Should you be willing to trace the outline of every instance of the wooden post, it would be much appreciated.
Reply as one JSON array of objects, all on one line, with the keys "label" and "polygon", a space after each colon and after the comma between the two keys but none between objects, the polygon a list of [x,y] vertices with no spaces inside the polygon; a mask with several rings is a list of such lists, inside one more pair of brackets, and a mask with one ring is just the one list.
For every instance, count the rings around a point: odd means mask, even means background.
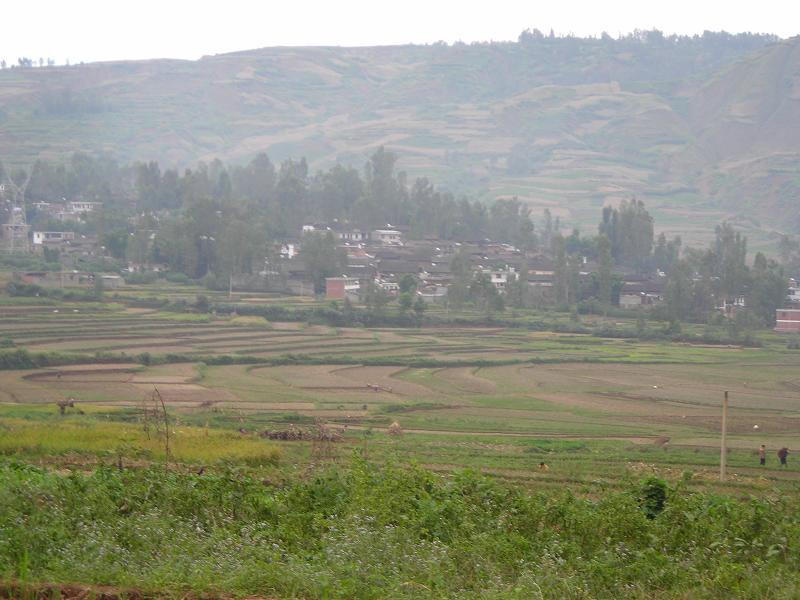
[{"label": "wooden post", "polygon": [[728,410],[728,391],[725,391],[724,394],[722,415],[721,438],[720,469],[720,481],[725,481],[726,475],[726,457],[727,453],[726,440],[727,418]]}]

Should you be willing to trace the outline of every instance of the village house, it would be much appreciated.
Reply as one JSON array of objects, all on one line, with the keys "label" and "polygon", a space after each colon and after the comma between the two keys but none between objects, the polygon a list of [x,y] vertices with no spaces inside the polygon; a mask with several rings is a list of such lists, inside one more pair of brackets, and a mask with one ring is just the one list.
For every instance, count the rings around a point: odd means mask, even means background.
[{"label": "village house", "polygon": [[285,259],[289,260],[295,258],[299,253],[299,245],[295,242],[284,242],[286,243],[279,244],[277,250],[279,257]]},{"label": "village house", "polygon": [[776,322],[775,331],[781,333],[800,333],[800,288],[794,279],[790,279],[787,293],[786,302],[783,307],[776,310]]},{"label": "village house", "polygon": [[62,245],[75,239],[75,233],[70,231],[34,231],[32,234],[32,241],[35,246],[57,247]]},{"label": "village house", "polygon": [[72,201],[71,201],[67,203],[67,210],[74,214],[90,213],[96,211],[102,206],[101,202]]},{"label": "village house", "polygon": [[419,278],[423,285],[431,285],[441,287],[445,287],[452,283],[453,279],[453,274],[449,262],[431,262],[423,266],[419,274]]},{"label": "village house", "polygon": [[103,203],[99,202],[72,201],[61,204],[51,204],[48,208],[48,214],[57,220],[62,221],[82,221],[85,215],[97,211],[102,207]]},{"label": "village house", "polygon": [[791,278],[793,279],[789,279],[789,285],[787,291],[787,297],[786,299],[787,303],[797,305],[797,308],[800,308],[800,287],[795,279]]},{"label": "village house", "polygon": [[344,242],[357,244],[364,243],[369,241],[369,233],[356,229],[351,230],[345,230],[337,231],[336,235],[338,239]]},{"label": "village house", "polygon": [[285,290],[292,294],[303,296],[314,296],[314,286],[308,274],[305,262],[302,257],[297,257],[290,260],[281,261],[282,282]]},{"label": "village house", "polygon": [[385,292],[390,296],[395,296],[399,294],[400,287],[398,282],[390,279],[381,278],[376,278],[374,282],[377,287]]},{"label": "village house", "polygon": [[735,318],[737,311],[744,309],[746,306],[746,299],[744,295],[740,295],[733,298],[722,298],[718,305],[716,306],[716,310],[724,316],[728,318]]},{"label": "village house", "polygon": [[498,291],[504,292],[509,284],[517,279],[518,273],[514,267],[507,265],[501,268],[479,268],[477,272],[489,275],[491,282]]},{"label": "village house", "polygon": [[619,307],[625,309],[635,309],[643,307],[647,308],[659,305],[663,302],[664,285],[661,281],[653,280],[646,280],[637,282],[628,282],[624,283],[620,292],[619,303]]},{"label": "village house", "polygon": [[322,232],[331,231],[331,229],[328,225],[320,223],[315,223],[313,224],[304,224],[301,229],[301,233],[304,234],[315,232]]},{"label": "village house", "polygon": [[124,280],[122,276],[111,274],[104,274],[99,276],[102,284],[103,288],[108,289],[118,289],[124,285]]},{"label": "village house", "polygon": [[326,287],[326,299],[333,300],[343,300],[347,298],[354,302],[358,300],[361,287],[359,279],[352,277],[330,277],[325,279]]},{"label": "village house", "polygon": [[774,331],[781,333],[800,333],[800,308],[782,308],[776,310],[776,324]]},{"label": "village house", "polygon": [[393,228],[389,229],[379,229],[372,232],[370,237],[371,241],[377,244],[392,246],[399,246],[403,245],[403,241],[401,232]]},{"label": "village house", "polygon": [[448,289],[448,285],[424,285],[417,290],[417,297],[421,298],[426,304],[441,304],[445,302],[447,298]]}]

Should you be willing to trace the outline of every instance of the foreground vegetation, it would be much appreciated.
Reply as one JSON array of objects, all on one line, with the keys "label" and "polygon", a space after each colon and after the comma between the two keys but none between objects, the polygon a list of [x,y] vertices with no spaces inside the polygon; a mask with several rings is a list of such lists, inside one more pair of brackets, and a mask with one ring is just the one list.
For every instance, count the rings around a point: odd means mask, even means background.
[{"label": "foreground vegetation", "polygon": [[153,468],[135,471],[101,468],[90,474],[55,474],[14,462],[0,466],[0,572],[3,577],[32,581],[76,581],[141,588],[181,596],[190,590],[316,598],[656,598],[798,597],[800,518],[796,503],[772,496],[741,501],[706,493],[690,493],[654,479],[631,483],[622,491],[586,498],[567,491],[530,494],[463,470],[444,479],[422,468],[378,467],[356,458],[348,468],[324,469],[277,487],[235,469],[199,476]]},{"label": "foreground vegetation", "polygon": [[[798,446],[797,373],[800,354],[775,333],[761,331],[748,338],[723,329],[690,324],[677,334],[642,318],[577,315],[540,310],[508,311],[500,321],[475,311],[432,309],[413,327],[375,327],[337,322],[346,309],[308,300],[208,294],[217,313],[192,311],[199,289],[176,285],[149,306],[148,288],[132,286],[103,301],[29,297],[2,298],[0,369],[0,595],[16,597],[46,584],[110,585],[116,594],[187,597],[202,595],[317,598],[792,598],[798,596],[798,466],[792,451],[788,468],[778,468],[775,449]],[[719,405],[723,390],[730,392],[728,481],[717,481]],[[270,438],[270,433],[324,428],[331,437]],[[768,445],[767,465],[760,468],[755,451],[762,442]]]}]

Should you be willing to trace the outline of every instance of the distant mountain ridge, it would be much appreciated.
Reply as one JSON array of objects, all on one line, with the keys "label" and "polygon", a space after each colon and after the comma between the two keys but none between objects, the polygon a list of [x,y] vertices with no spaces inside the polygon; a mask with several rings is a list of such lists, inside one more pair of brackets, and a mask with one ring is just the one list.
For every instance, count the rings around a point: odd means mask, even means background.
[{"label": "distant mountain ridge", "polygon": [[782,41],[772,36],[712,34],[690,38],[665,37],[657,32],[639,32],[620,39],[554,38],[526,30],[515,43],[343,48],[267,48],[186,61],[170,60],[98,63],[69,67],[0,70],[0,159],[24,164],[38,156],[61,159],[73,151],[109,152],[121,160],[158,160],[168,166],[187,166],[199,160],[245,161],[263,150],[274,160],[305,155],[313,168],[338,161],[360,166],[379,144],[400,154],[400,166],[413,175],[425,175],[450,190],[490,199],[517,194],[538,209],[547,207],[570,223],[594,223],[601,204],[636,195],[652,206],[666,229],[692,234],[692,230],[729,217],[754,228],[771,223],[788,230],[800,231],[800,37]]}]

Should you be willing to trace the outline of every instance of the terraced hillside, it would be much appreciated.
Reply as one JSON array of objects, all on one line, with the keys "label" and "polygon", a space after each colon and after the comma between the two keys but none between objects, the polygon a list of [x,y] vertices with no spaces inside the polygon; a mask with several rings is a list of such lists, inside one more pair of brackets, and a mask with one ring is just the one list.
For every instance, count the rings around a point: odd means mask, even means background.
[{"label": "terraced hillside", "polygon": [[738,217],[741,224],[756,227],[772,222],[787,230],[799,225],[795,199],[800,188],[798,113],[800,38],[774,43],[771,37],[753,37],[734,43],[705,38],[679,43],[656,38],[625,41],[521,38],[520,43],[352,48],[271,48],[204,58],[195,62],[169,60],[88,64],[69,68],[19,69],[0,71],[0,156],[7,162],[26,162],[37,156],[60,158],[75,150],[107,151],[122,159],[160,160],[167,165],[186,165],[198,160],[243,161],[264,150],[275,160],[306,155],[314,168],[341,161],[358,165],[381,143],[401,155],[401,167],[413,175],[427,175],[450,190],[493,198],[516,195],[573,223],[595,223],[598,205],[635,194],[647,201],[667,230],[691,234],[725,218]]}]

